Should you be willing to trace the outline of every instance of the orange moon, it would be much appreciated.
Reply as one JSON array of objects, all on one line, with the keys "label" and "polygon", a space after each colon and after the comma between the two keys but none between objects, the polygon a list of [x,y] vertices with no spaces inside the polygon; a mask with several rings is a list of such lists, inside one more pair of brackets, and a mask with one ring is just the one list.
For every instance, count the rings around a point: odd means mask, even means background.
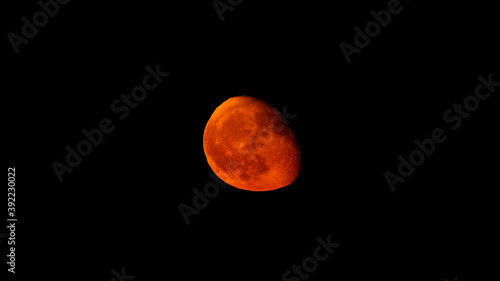
[{"label": "orange moon", "polygon": [[226,183],[240,189],[252,191],[266,191],[278,189],[291,184],[298,176],[301,166],[300,150],[294,133],[283,120],[280,113],[269,104],[257,98],[246,96],[239,96],[230,98],[217,107],[206,124],[203,139],[203,148],[209,165],[216,175]]}]

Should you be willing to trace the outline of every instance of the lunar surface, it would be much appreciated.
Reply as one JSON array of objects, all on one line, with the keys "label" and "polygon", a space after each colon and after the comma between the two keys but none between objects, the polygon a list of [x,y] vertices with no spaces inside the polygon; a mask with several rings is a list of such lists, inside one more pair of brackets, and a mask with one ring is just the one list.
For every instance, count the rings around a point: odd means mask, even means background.
[{"label": "lunar surface", "polygon": [[203,138],[203,145],[208,164],[217,176],[228,184],[240,189],[252,191],[265,191],[274,190],[291,184],[297,178],[301,165],[300,150],[293,131],[288,127],[277,110],[262,100],[247,96],[238,96],[228,99],[216,108],[206,125]]}]

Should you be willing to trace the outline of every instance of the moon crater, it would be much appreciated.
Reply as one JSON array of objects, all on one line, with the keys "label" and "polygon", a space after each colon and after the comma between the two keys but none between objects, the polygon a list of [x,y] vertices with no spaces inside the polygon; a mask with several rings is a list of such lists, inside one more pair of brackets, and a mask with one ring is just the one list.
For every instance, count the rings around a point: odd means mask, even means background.
[{"label": "moon crater", "polygon": [[256,98],[244,96],[237,96],[229,99],[216,108],[206,125],[203,140],[204,151],[209,165],[219,178],[231,185],[241,189],[255,191],[264,191],[277,189],[291,184],[297,178],[301,164],[300,151],[293,132],[285,123],[278,112],[268,104]]}]

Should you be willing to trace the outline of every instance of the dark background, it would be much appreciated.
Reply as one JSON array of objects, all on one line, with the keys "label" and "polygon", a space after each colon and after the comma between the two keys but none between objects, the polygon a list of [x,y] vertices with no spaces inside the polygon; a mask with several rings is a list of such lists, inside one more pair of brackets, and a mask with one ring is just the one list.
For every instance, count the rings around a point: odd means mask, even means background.
[{"label": "dark background", "polygon": [[[474,92],[478,76],[491,74],[498,82],[498,15],[493,5],[467,2],[440,4],[430,1],[402,1],[403,11],[348,64],[338,45],[343,41],[353,45],[354,26],[362,28],[371,19],[370,10],[386,9],[388,1],[244,1],[220,21],[211,1],[138,1],[107,3],[76,0],[61,6],[58,14],[15,54],[5,35],[3,105],[7,109],[4,127],[6,167],[16,166],[16,280],[28,280],[34,276],[56,280],[111,280],[113,268],[120,272],[122,267],[137,280],[177,279],[188,280],[281,280],[282,273],[312,254],[318,236],[342,244],[311,276],[310,280],[452,280],[482,280],[494,275],[493,260],[497,202],[493,194],[498,187],[498,135],[498,90],[454,132],[442,121],[443,112]],[[299,177],[292,185],[272,192],[255,193],[227,187],[186,225],[177,207],[182,203],[192,205],[193,191],[212,181],[202,147],[203,130],[214,109],[231,96],[251,95],[298,116],[290,122],[302,148],[303,166]],[[435,127],[443,127],[449,138],[392,194],[382,173],[396,170],[400,153],[406,157],[415,147],[412,140],[428,138]],[[59,184],[50,163],[64,161],[66,144],[73,147],[84,138],[80,131],[97,128],[101,118],[112,118],[117,128]],[[110,110],[111,102],[141,83],[147,65],[156,66],[171,74],[122,122]],[[30,17],[40,9],[36,1],[7,1],[2,12],[4,32],[20,33],[22,16]],[[8,248],[4,239],[0,245],[4,267]]]}]

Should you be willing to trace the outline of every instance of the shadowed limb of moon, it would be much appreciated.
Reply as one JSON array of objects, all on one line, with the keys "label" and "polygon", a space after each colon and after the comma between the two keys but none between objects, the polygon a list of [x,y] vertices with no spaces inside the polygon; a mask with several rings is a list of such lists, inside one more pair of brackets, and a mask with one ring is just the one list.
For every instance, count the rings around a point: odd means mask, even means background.
[{"label": "shadowed limb of moon", "polygon": [[262,100],[253,97],[243,96],[237,96],[229,99],[216,108],[206,125],[203,138],[203,145],[208,164],[217,176],[225,182],[237,188],[252,191],[263,191],[274,190],[291,184],[298,176],[301,166],[300,150],[293,132],[282,119],[278,111]]}]

